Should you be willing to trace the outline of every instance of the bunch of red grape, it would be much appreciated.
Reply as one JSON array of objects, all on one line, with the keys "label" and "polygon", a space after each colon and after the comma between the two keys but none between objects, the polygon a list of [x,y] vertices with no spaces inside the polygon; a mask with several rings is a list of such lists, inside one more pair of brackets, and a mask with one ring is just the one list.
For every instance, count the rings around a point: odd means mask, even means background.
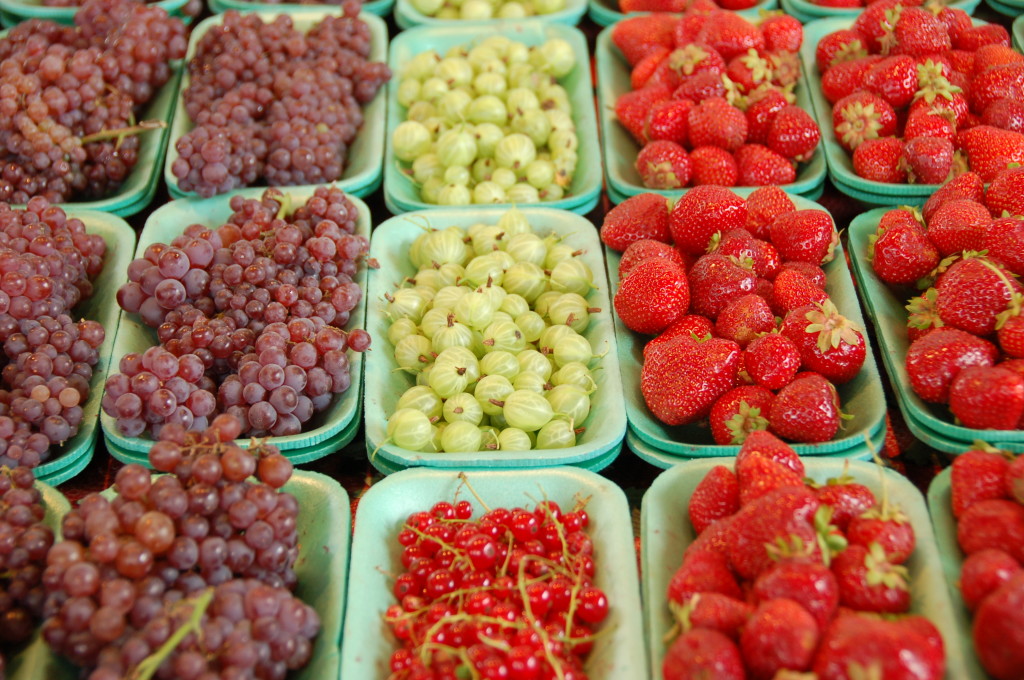
[{"label": "bunch of red grape", "polygon": [[183,22],[168,16],[165,10],[129,0],[86,0],[75,16],[75,27],[64,27],[48,21],[31,20],[16,26],[0,42],[0,201],[22,204],[37,196],[56,202],[106,196],[119,188],[139,159],[139,132],[154,126],[150,123],[135,125],[135,116],[172,75],[170,61],[183,58],[187,44]]},{"label": "bunch of red grape", "polygon": [[352,279],[368,249],[368,240],[355,232],[359,212],[340,189],[321,187],[301,206],[288,215],[290,198],[271,188],[259,199],[232,198],[233,214],[226,224],[212,230],[193,224],[169,244],[154,244],[128,266],[129,281],[117,293],[120,306],[156,329],[161,346],[120,358],[120,372],[108,378],[102,406],[124,436],[137,437],[149,428],[156,437],[168,423],[201,430],[216,413],[231,413],[243,424],[242,433],[254,436],[298,434],[314,414],[329,407],[333,396],[347,390],[351,383],[348,349],[363,352],[371,342],[365,330],[342,331],[362,297],[361,287]]},{"label": "bunch of red grape", "polygon": [[106,245],[101,236],[88,234],[82,221],[68,216],[63,210],[38,197],[31,199],[23,211],[0,202],[0,341],[4,350],[0,356],[0,465],[35,467],[45,460],[52,445],[62,443],[76,434],[83,417],[82,407],[89,394],[90,383],[105,334],[101,324],[88,320],[73,321],[71,316],[78,302],[92,295],[91,279],[101,271]]},{"label": "bunch of red grape", "polygon": [[362,105],[372,100],[391,74],[385,63],[366,61],[370,51],[370,28],[358,18],[360,3],[354,0],[345,1],[342,16],[327,16],[304,35],[294,27],[291,18],[283,14],[268,24],[257,16],[228,11],[222,21],[201,38],[189,67],[190,81],[183,94],[187,113],[196,127],[175,142],[179,157],[171,166],[180,188],[206,197],[256,183],[261,178],[275,186],[318,184],[341,178],[348,150],[363,122]]},{"label": "bunch of red grape", "polygon": [[[202,11],[204,6],[202,0],[190,0],[178,11],[182,16],[189,17],[197,17]],[[84,0],[42,0],[41,5],[51,7],[61,7],[76,8],[83,5]],[[145,0],[148,2],[156,2],[159,0]]]},{"label": "bunch of red grape", "polygon": [[463,677],[532,679],[545,678],[584,679],[583,660],[592,647],[595,630],[608,615],[608,601],[604,591],[594,586],[593,543],[585,531],[590,519],[581,505],[566,513],[554,501],[539,502],[532,511],[522,508],[489,510],[477,520],[472,520],[473,506],[467,500],[456,503],[439,502],[426,512],[413,513],[396,539],[403,546],[401,560],[405,570],[395,579],[394,596],[401,602],[388,608],[384,617],[403,646],[392,654],[390,680],[445,680]]},{"label": "bunch of red grape", "polygon": [[114,496],[88,495],[62,520],[63,539],[50,550],[42,580],[48,592],[43,637],[56,652],[91,670],[91,680],[131,677],[159,668],[187,680],[209,677],[236,678],[279,678],[308,662],[319,626],[317,613],[290,593],[296,583],[294,567],[298,552],[296,497],[280,489],[291,477],[292,465],[274,446],[258,445],[246,450],[234,444],[242,425],[229,415],[220,415],[202,432],[167,426],[148,454],[151,466],[167,474],[155,476],[141,464],[126,465],[117,472]]}]

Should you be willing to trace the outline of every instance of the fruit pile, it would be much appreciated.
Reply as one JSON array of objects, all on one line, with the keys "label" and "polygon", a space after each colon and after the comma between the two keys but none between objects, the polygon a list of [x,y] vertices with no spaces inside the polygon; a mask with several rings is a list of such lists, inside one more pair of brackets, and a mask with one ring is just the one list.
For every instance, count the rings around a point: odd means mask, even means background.
[{"label": "fruit pile", "polygon": [[693,8],[703,8],[712,9],[716,6],[728,10],[738,11],[755,7],[762,0],[719,0],[709,3],[704,0],[618,0],[619,10],[624,13],[639,12],[684,13]]},{"label": "fruit pile", "polygon": [[579,66],[572,45],[556,37],[534,47],[499,36],[491,36],[470,47],[454,47],[443,56],[431,50],[417,54],[404,65],[396,95],[405,117],[392,133],[392,147],[405,172],[415,182],[421,199],[427,203],[445,205],[508,203],[520,204],[559,200],[569,191],[577,164],[578,141],[568,92],[557,82]]},{"label": "fruit pile", "polygon": [[667,598],[681,635],[670,644],[662,668],[666,680],[712,677],[721,680],[797,677],[797,672],[813,672],[818,680],[845,680],[853,678],[907,678],[939,680],[945,677],[945,657],[942,636],[930,621],[920,615],[905,615],[912,606],[905,563],[916,549],[915,528],[901,510],[889,502],[885,485],[880,502],[869,488],[844,475],[820,485],[804,481],[804,465],[792,449],[768,433],[754,433],[741,449],[733,470],[721,464],[713,468],[695,488],[689,504],[689,516],[696,536],[667,587]]},{"label": "fruit pile", "polygon": [[169,244],[153,243],[128,268],[129,281],[117,291],[118,304],[156,330],[159,345],[120,357],[119,371],[107,378],[102,406],[125,437],[138,437],[149,429],[155,438],[167,424],[201,431],[218,412],[237,417],[245,436],[293,435],[351,385],[350,362],[346,350],[361,352],[370,346],[370,336],[363,330],[343,331],[363,293],[353,278],[369,247],[366,237],[355,233],[359,211],[339,189],[320,187],[302,205],[292,210],[290,196],[269,188],[260,199],[231,198],[233,214],[224,225],[210,229],[194,223]]},{"label": "fruit pile", "polygon": [[207,197],[263,181],[272,186],[313,185],[341,179],[349,149],[363,123],[362,105],[369,103],[391,75],[386,64],[367,61],[371,48],[370,28],[358,16],[361,4],[354,0],[342,3],[342,15],[327,15],[306,33],[296,30],[290,17],[282,14],[267,24],[257,15],[227,11],[222,22],[203,35],[188,66],[189,81],[182,94],[185,109],[194,127],[174,143],[179,156],[170,166],[181,190]]},{"label": "fruit pile", "polygon": [[75,14],[74,28],[39,20],[24,21],[0,39],[0,132],[0,201],[23,205],[37,195],[54,203],[106,197],[117,191],[137,163],[140,145],[139,133],[165,123],[148,121],[136,126],[135,118],[172,75],[170,61],[183,58],[187,44],[182,20],[169,17],[164,9],[128,0],[87,0]]},{"label": "fruit pile", "polygon": [[389,680],[439,679],[461,677],[526,679],[537,678],[585,678],[583,664],[610,606],[604,591],[594,585],[595,566],[594,543],[586,532],[590,519],[580,503],[568,512],[552,501],[538,502],[533,510],[493,508],[474,521],[472,504],[466,500],[455,503],[439,502],[428,511],[411,514],[397,537],[404,571],[395,578],[394,594],[400,603],[389,607],[384,617],[402,646],[391,655]]},{"label": "fruit pile", "polygon": [[77,305],[92,295],[92,281],[102,270],[106,244],[102,237],[87,233],[83,222],[36,196],[20,211],[0,202],[0,326],[0,369],[0,465],[35,467],[48,458],[51,446],[62,444],[76,434],[83,419],[83,408],[90,394],[90,383],[106,333],[97,321],[71,319]]},{"label": "fruit pile", "polygon": [[941,184],[969,167],[987,182],[1009,163],[1024,163],[1024,56],[1012,50],[1006,29],[996,24],[975,26],[965,11],[944,6],[937,14],[911,0],[881,0],[872,3],[855,20],[851,28],[827,34],[817,46],[816,60],[824,96],[832,105],[832,119],[836,140],[851,154],[854,173],[868,180],[889,183]]},{"label": "fruit pile", "polygon": [[867,354],[862,332],[840,314],[825,291],[826,277],[820,265],[832,260],[839,237],[829,213],[819,210],[797,210],[788,196],[777,187],[761,187],[745,200],[724,187],[700,186],[683,195],[671,209],[664,196],[640,193],[608,212],[601,229],[601,240],[613,250],[624,250],[619,267],[620,285],[614,299],[615,310],[628,329],[654,337],[644,347],[641,387],[646,404],[655,417],[669,425],[685,425],[710,417],[711,432],[717,444],[739,444],[753,431],[766,429],[794,442],[820,442],[834,438],[844,418],[835,385],[848,382],[858,374]]},{"label": "fruit pile", "polygon": [[386,312],[392,323],[388,331],[397,367],[416,376],[416,385],[403,393],[388,421],[387,436],[395,445],[414,451],[457,451],[553,449],[574,446],[592,407],[590,396],[597,387],[589,366],[596,357],[585,334],[596,309],[586,299],[594,288],[593,273],[574,248],[553,236],[539,237],[519,210],[511,209],[495,225],[477,224],[465,231],[458,227],[427,231],[413,243],[409,255],[418,273],[388,297]]},{"label": "fruit pile", "polygon": [[1024,429],[1024,288],[1017,279],[1024,274],[1024,220],[1007,215],[1024,215],[1024,168],[1013,168],[997,174],[986,191],[980,177],[972,172],[962,174],[932,195],[921,212],[898,208],[883,214],[869,250],[873,271],[885,282],[902,293],[915,284],[928,289],[909,299],[908,333],[911,342],[905,361],[911,388],[920,398],[929,403],[946,404],[959,423],[972,429]]},{"label": "fruit pile", "polygon": [[697,0],[682,16],[657,14],[628,18],[616,24],[610,37],[632,69],[630,77],[632,91],[620,96],[614,105],[617,118],[641,147],[634,164],[644,186],[656,189],[674,189],[692,185],[751,186],[789,184],[796,180],[797,163],[812,158],[821,136],[813,117],[794,103],[793,89],[801,76],[797,52],[803,40],[802,27],[797,19],[776,13],[768,15],[757,25],[730,11],[718,10],[711,0]]},{"label": "fruit pile", "polygon": [[958,584],[964,604],[973,614],[973,642],[977,656],[988,674],[996,680],[1011,680],[1024,676],[1024,647],[1018,644],[1024,613],[1024,530],[1024,456],[1014,456],[979,442],[975,447],[954,458],[951,473],[951,511],[957,522],[957,542],[966,555],[961,567]]},{"label": "fruit pile", "polygon": [[[204,7],[202,0],[188,0],[176,13],[186,17],[197,17],[202,11]],[[41,5],[48,7],[62,7],[77,8],[84,4],[84,0],[42,0]],[[154,3],[159,0],[146,0],[144,1]]]},{"label": "fruit pile", "polygon": [[486,20],[494,18],[503,19],[519,19],[532,16],[542,16],[566,10],[566,0],[410,0],[411,6],[424,15],[445,20]]},{"label": "fruit pile", "polygon": [[87,670],[90,680],[154,677],[163,677],[170,668],[176,677],[283,678],[288,671],[303,667],[312,656],[312,644],[320,626],[318,613],[290,593],[296,584],[295,563],[298,555],[297,500],[281,489],[292,475],[291,463],[272,446],[257,444],[245,451],[231,442],[241,434],[241,422],[222,414],[203,432],[168,426],[148,456],[158,475],[135,463],[117,471],[114,495],[87,495],[62,521],[63,539],[49,551],[41,578],[47,591],[43,637],[52,649]]}]

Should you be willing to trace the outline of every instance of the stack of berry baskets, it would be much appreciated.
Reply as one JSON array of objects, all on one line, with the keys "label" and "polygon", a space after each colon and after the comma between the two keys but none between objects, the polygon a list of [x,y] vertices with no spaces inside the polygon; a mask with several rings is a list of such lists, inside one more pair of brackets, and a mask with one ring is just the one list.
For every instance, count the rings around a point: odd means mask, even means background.
[{"label": "stack of berry baskets", "polygon": [[[573,26],[577,25],[587,10],[586,0],[558,0],[558,7],[552,7],[541,12],[535,8],[532,14],[521,15],[521,11],[517,10],[515,15],[501,16],[501,9],[509,0],[501,0],[497,2],[490,0],[477,0],[468,8],[462,2],[459,10],[464,16],[456,18],[443,18],[425,13],[424,10],[437,12],[433,9],[427,10],[418,0],[397,0],[395,4],[395,19],[398,26],[403,30],[423,25],[429,26],[462,25],[482,26],[499,24],[507,21],[528,22],[557,23]],[[474,10],[482,10],[486,18],[472,18]],[[428,1],[430,7],[442,5]]]},{"label": "stack of berry baskets", "polygon": [[[588,0],[588,15],[590,19],[600,26],[609,26],[630,15],[655,11],[664,11],[664,7],[656,6],[661,3],[632,3],[638,8],[623,12],[620,0]],[[720,4],[724,8],[731,9],[751,20],[758,18],[762,11],[770,11],[777,8],[779,0],[761,0],[752,4],[747,0],[740,3],[729,3],[734,7],[726,7],[726,3]],[[686,3],[675,3],[671,11],[682,11]],[[742,8],[735,7],[736,4],[742,4]]]},{"label": "stack of berry baskets", "polygon": [[[315,4],[332,5],[341,3],[336,0],[329,2],[301,2],[293,3],[280,1],[262,2],[252,2],[245,0],[208,0],[208,5],[211,12],[220,13],[230,10],[246,11],[260,9],[275,10],[288,13],[310,9],[310,5]],[[384,17],[390,14],[395,4],[395,0],[371,0],[362,4],[362,11],[369,14]]]},{"label": "stack of berry baskets", "polygon": [[[370,272],[367,294],[367,329],[380,345],[366,357],[365,395],[366,447],[371,463],[385,473],[409,467],[524,469],[568,464],[599,471],[618,457],[626,428],[610,298],[599,241],[592,227],[584,218],[567,212],[541,208],[506,209],[486,207],[474,211],[437,209],[393,217],[374,229],[370,254],[381,266]],[[425,230],[472,229],[479,225],[506,225],[502,218],[510,215],[527,222],[535,235],[544,240],[592,273],[593,279],[581,313],[589,319],[572,340],[584,339],[591,359],[578,359],[574,368],[590,372],[581,378],[586,406],[581,420],[558,414],[568,409],[547,407],[547,416],[554,425],[560,418],[569,422],[576,435],[546,446],[533,427],[508,419],[497,426],[529,439],[517,446],[476,441],[474,449],[446,450],[435,442],[448,440],[431,434],[430,425],[465,419],[462,409],[451,405],[464,396],[449,393],[432,381],[426,381],[435,409],[404,395],[412,388],[423,383],[414,370],[400,370],[398,360],[413,339],[424,344],[416,352],[429,354],[435,343],[421,336],[407,340],[403,335],[422,333],[429,320],[424,316],[420,322],[401,317],[406,300],[397,298],[401,283],[409,294],[418,271],[408,254]],[[512,372],[493,376],[493,382],[509,383],[502,375],[513,376],[503,395],[525,393],[530,389],[517,375],[544,371],[535,390],[545,393],[545,381],[556,381],[553,365],[534,370],[526,361],[544,359],[545,337],[535,343],[522,343],[521,351],[512,348],[483,355],[484,359],[494,353],[518,363]],[[393,416],[400,408],[404,413],[415,408],[436,419],[422,421],[427,427],[426,440],[418,449],[407,448]],[[475,396],[484,397],[482,390],[467,386],[468,407],[478,411],[473,424],[483,424]],[[462,309],[455,307],[447,324],[468,333]],[[525,281],[524,271],[542,271],[534,266],[516,263],[509,273]],[[548,322],[531,310],[523,314],[544,325]],[[501,282],[507,290],[521,290],[509,278]],[[443,412],[435,388],[450,404]],[[508,324],[518,336],[525,323]],[[399,319],[411,329],[398,335]],[[500,372],[481,364],[480,373]],[[503,417],[508,413],[500,409],[487,409]],[[558,392],[575,391],[566,386]]]},{"label": "stack of berry baskets", "polygon": [[[702,506],[709,517],[695,514],[695,492],[709,501],[720,487],[712,482],[734,474],[736,458],[719,458],[683,463],[661,474],[644,495],[641,514],[641,569],[644,576],[645,627],[653,678],[659,678],[670,649],[676,669],[708,662],[694,654],[687,654],[685,644],[672,646],[672,640],[685,633],[701,631],[690,640],[695,649],[710,642],[717,648],[736,646],[727,657],[728,663],[743,662],[764,668],[780,661],[797,647],[769,646],[772,636],[794,632],[795,621],[787,621],[774,634],[757,607],[737,602],[735,611],[726,606],[730,597],[708,591],[707,585],[720,579],[716,564],[744,564],[742,577],[750,579],[750,571],[759,572],[753,589],[767,616],[773,603],[788,603],[776,611],[798,611],[807,628],[819,622],[812,647],[802,642],[798,656],[811,655],[805,670],[846,667],[841,659],[856,667],[878,665],[878,654],[904,656],[926,678],[957,678],[980,677],[961,649],[961,641],[946,579],[938,565],[945,555],[941,541],[937,546],[923,495],[900,474],[867,462],[802,459],[808,490],[789,488],[794,500],[784,497],[783,489],[751,487],[751,500],[738,499],[740,508]],[[913,548],[909,558],[897,567],[884,558],[878,566],[903,573],[899,579],[886,578],[887,588],[902,591],[896,607],[884,610],[927,618],[930,626],[919,620],[913,628],[898,615],[861,614],[858,610],[875,611],[871,597],[855,593],[857,569],[837,564],[845,552],[856,550],[866,552],[849,528],[841,526],[852,518],[840,519],[839,504],[818,494],[846,483],[873,497],[876,512],[898,512],[897,521],[912,526]],[[796,520],[793,507],[814,507],[835,507],[829,528],[834,536],[841,530],[847,535],[832,547],[831,571],[843,569],[844,581],[833,580],[817,560],[786,560],[784,549],[778,562],[763,558],[777,567],[750,569],[758,564],[752,547],[775,543],[753,541],[745,548],[742,542],[745,535],[771,535],[782,525],[788,538],[815,534],[810,518]],[[923,635],[891,635],[862,626],[856,629],[835,625],[846,616],[888,621],[880,626],[906,625],[906,633],[928,631],[941,637],[943,661],[936,665],[933,645],[921,645]],[[736,518],[720,543],[714,527],[733,521],[726,514]],[[737,620],[753,623],[739,636],[734,631]],[[880,647],[856,642],[858,635],[880,642]],[[805,566],[796,573],[784,567],[802,561]],[[694,529],[694,516],[700,524],[713,523],[699,532]],[[737,579],[729,573],[730,587],[738,592]],[[707,596],[706,607],[701,607],[702,590]],[[828,581],[839,591],[828,594]],[[743,479],[739,481],[739,494],[745,493]],[[842,611],[834,619],[836,603]],[[907,593],[909,589],[909,609],[905,610]],[[789,657],[789,669],[797,658]],[[876,518],[865,523],[881,524]],[[826,609],[831,596],[831,613]],[[736,478],[731,476],[734,494]],[[900,672],[886,665],[886,671]]]},{"label": "stack of berry baskets", "polygon": [[[795,17],[804,23],[809,23],[818,19],[829,18],[838,18],[853,17],[861,13],[864,9],[864,3],[854,4],[849,2],[846,6],[831,5],[813,0],[779,0],[780,7],[788,14]],[[961,9],[971,15],[982,0],[953,0],[947,5]]]},{"label": "stack of berry baskets", "polygon": [[[821,266],[826,276],[825,291],[840,313],[862,332],[866,346],[866,358],[858,374],[850,381],[837,386],[841,410],[849,416],[832,439],[813,443],[794,443],[793,448],[802,456],[861,459],[870,457],[872,449],[881,450],[885,433],[885,398],[878,369],[874,361],[859,304],[842,246],[836,245],[834,259]],[[645,345],[654,337],[631,331],[616,312],[615,329],[628,423],[627,444],[634,453],[657,467],[668,468],[690,458],[716,457],[736,455],[740,446],[716,444],[707,426],[697,422],[685,425],[670,426],[658,419],[646,404],[640,387]],[[613,298],[617,294],[621,282],[618,275],[622,254],[606,246],[605,255]],[[798,196],[789,195],[797,210],[825,210],[821,205]]]},{"label": "stack of berry baskets", "polygon": [[[463,588],[470,588],[469,579],[500,572],[500,578],[482,578],[475,590],[498,607],[505,607],[507,595],[500,592],[502,581],[510,581],[513,588],[527,588],[529,583],[550,583],[537,603],[514,607],[515,615],[497,625],[515,629],[513,648],[493,649],[490,663],[476,655],[487,645],[456,642],[450,637],[456,664],[509,668],[508,678],[520,669],[560,669],[569,678],[565,657],[582,657],[582,671],[595,680],[649,677],[643,642],[637,563],[625,494],[614,484],[592,472],[568,468],[551,468],[524,474],[513,471],[482,471],[404,470],[374,485],[361,499],[355,519],[359,528],[353,539],[350,587],[343,637],[341,678],[385,677],[398,659],[430,665],[441,660],[431,653],[431,642],[414,648],[412,640],[399,636],[403,618],[424,617],[428,606],[409,611],[406,617],[394,618],[394,609],[406,604],[398,594],[404,585],[394,579],[403,572],[403,551],[414,552],[427,546],[407,547],[406,535],[427,535],[406,523],[416,512],[440,524],[467,523],[460,514],[445,522],[438,513],[453,507],[484,526],[500,512],[510,517],[513,510],[540,533],[540,523],[587,543],[587,564],[577,576],[563,577],[564,561],[552,567],[553,578],[533,579],[529,562],[543,558],[526,557],[518,568],[507,566],[514,559],[495,564],[493,543],[483,539],[485,555],[466,574]],[[577,638],[588,628],[593,631],[587,644],[553,644],[544,632],[532,642],[519,642],[531,620],[558,617],[567,605],[575,612],[570,638]],[[496,619],[473,608],[461,606],[442,615],[454,618],[453,627],[466,624],[471,631]],[[569,526],[569,518],[587,514],[583,528]],[[554,629],[538,622],[537,630],[570,629],[560,620]],[[440,600],[447,597],[431,588],[423,594]],[[521,662],[524,644],[535,648]],[[445,570],[441,569],[431,581],[441,582]],[[514,537],[501,526],[498,536]],[[512,635],[514,631],[500,630],[495,635]],[[593,584],[571,583],[581,577]],[[570,547],[569,560],[579,559]],[[570,587],[560,590],[566,578]]]},{"label": "stack of berry baskets", "polygon": [[[363,122],[349,148],[343,150],[341,178],[331,183],[349,195],[363,197],[380,187],[384,146],[384,118],[386,99],[382,91],[387,86],[382,84],[373,99],[361,107]],[[196,191],[182,189],[173,170],[175,163],[181,156],[176,143],[196,127],[187,112],[184,93],[192,81],[187,65],[196,55],[198,45],[205,34],[224,23],[224,14],[218,14],[201,21],[191,32],[179,94],[173,102],[174,113],[164,170],[164,179],[172,198],[197,197]],[[302,6],[296,9],[289,5],[277,10],[274,5],[252,5],[267,8],[244,10],[243,15],[257,17],[267,25],[280,16],[288,16],[298,32],[308,32],[326,18],[339,16],[340,12],[335,8]],[[370,34],[370,47],[366,62],[385,62],[388,46],[386,25],[380,17],[365,11],[358,14],[358,20],[366,24]],[[267,186],[262,173],[251,186]],[[243,131],[255,124],[250,122],[240,126]],[[245,186],[245,179],[239,179],[235,182]],[[242,100],[247,96],[240,93]]]},{"label": "stack of berry baskets", "polygon": [[[3,7],[0,11],[0,26],[11,27],[28,20],[33,19],[50,20],[65,25],[72,25],[74,21],[74,15],[81,2],[56,2],[49,4],[36,0],[5,0]],[[195,16],[183,13],[190,0],[159,0],[152,5],[165,9],[169,14],[180,18],[186,23],[190,23]]]},{"label": "stack of berry baskets", "polygon": [[849,230],[850,257],[860,293],[877,332],[880,349],[899,405],[909,428],[921,440],[934,448],[948,453],[957,454],[969,448],[974,441],[983,440],[1005,449],[1018,453],[1024,452],[1024,429],[975,429],[963,426],[943,403],[927,403],[913,389],[906,362],[911,342],[908,333],[907,295],[901,296],[881,280],[873,269],[869,256],[869,249],[881,218],[889,209],[879,208],[863,214],[854,219]]},{"label": "stack of berry baskets", "polygon": [[[351,384],[342,394],[335,394],[326,409],[315,414],[299,434],[269,437],[266,441],[276,446],[295,464],[302,464],[339,451],[355,437],[360,421],[363,362],[363,353],[348,351]],[[140,236],[135,258],[141,258],[149,246],[155,243],[169,243],[183,232],[184,226],[198,223],[213,229],[223,224],[232,215],[231,196],[221,196],[208,199],[181,199],[170,202],[151,213]],[[107,372],[107,378],[119,372],[119,361],[128,353],[141,353],[157,344],[157,331],[141,321],[140,315],[121,310],[117,326],[119,331]],[[119,429],[117,419],[105,412],[100,415],[106,445],[113,456],[123,462],[148,464],[147,454],[153,441],[148,433],[140,436],[125,437]],[[371,220],[369,209],[360,199],[348,195],[348,199],[359,211],[355,233],[369,239]],[[292,187],[285,190],[285,203],[296,209],[315,193],[313,188]],[[365,293],[351,313],[346,330],[363,328],[365,309]],[[365,292],[367,276],[365,260],[360,258],[358,272],[352,279]],[[246,198],[260,198],[265,189],[245,189],[236,195]],[[243,447],[249,445],[249,437],[244,437],[237,442]]]},{"label": "stack of berry baskets", "polygon": [[[571,26],[533,22],[501,22],[482,40],[480,27],[447,25],[443,27],[423,26],[399,34],[391,44],[389,63],[394,79],[388,93],[387,150],[384,171],[384,197],[391,213],[470,204],[524,205],[530,203],[586,214],[599,202],[603,176],[597,150],[591,142],[598,139],[587,44],[582,32]],[[447,201],[443,190],[427,201],[416,177],[429,156],[442,179],[445,170],[471,169],[468,198]],[[556,168],[546,188],[526,183],[524,171],[510,172],[520,151],[526,162],[545,159]],[[460,84],[472,85],[477,98],[462,102],[459,91],[447,92],[457,106],[446,115],[446,101],[441,98],[448,88],[443,79],[433,77],[436,67],[446,71],[450,65]],[[469,154],[459,152],[460,139],[448,145],[444,133],[465,133],[479,137],[483,126],[487,126],[490,150],[483,154],[474,139]],[[516,91],[531,103],[514,116],[494,92]],[[512,176],[507,197],[504,184],[486,196],[474,190],[481,184],[493,185],[491,168]],[[499,64],[490,64],[509,49],[517,50],[516,59],[528,59],[503,73]],[[463,123],[464,106],[477,104],[480,114],[470,113],[468,126]],[[531,130],[528,116],[543,112],[547,119]],[[556,151],[549,146],[557,140],[565,145],[565,151]],[[418,135],[404,135],[410,125],[417,127]],[[501,147],[508,149],[509,163],[502,161]],[[439,122],[440,129],[431,131],[425,123]],[[454,151],[452,162],[442,163],[450,150]],[[440,83],[446,89],[438,93],[433,86]],[[419,114],[430,109],[428,120]],[[481,75],[493,77],[477,82]],[[456,183],[467,186],[464,178]],[[567,163],[564,173],[560,162]]]},{"label": "stack of berry baskets", "polygon": [[[596,54],[599,112],[602,152],[607,178],[608,194],[613,203],[618,203],[633,195],[654,190],[667,196],[678,196],[688,189],[654,189],[646,186],[636,168],[636,160],[641,146],[616,115],[616,103],[622,95],[633,91],[630,65],[612,39],[617,25],[611,25],[598,35],[595,50]],[[785,191],[814,199],[818,198],[823,191],[826,172],[826,164],[823,151],[819,146],[809,160],[798,164],[794,182],[780,185]],[[801,72],[794,90],[796,106],[808,112],[812,111],[810,92],[805,72]],[[745,195],[754,190],[755,186],[735,186],[735,191]],[[807,45],[809,37],[805,36],[802,44]],[[668,20],[674,15],[662,15]],[[799,60],[793,62],[799,69]],[[692,185],[693,179],[686,186]]]}]

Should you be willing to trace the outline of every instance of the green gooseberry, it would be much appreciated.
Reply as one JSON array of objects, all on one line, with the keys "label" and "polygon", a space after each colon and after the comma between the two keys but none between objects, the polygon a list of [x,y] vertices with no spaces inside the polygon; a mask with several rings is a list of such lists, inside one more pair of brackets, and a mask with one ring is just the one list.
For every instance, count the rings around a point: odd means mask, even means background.
[{"label": "green gooseberry", "polygon": [[462,422],[467,422],[475,426],[479,425],[484,415],[480,404],[472,394],[464,392],[452,396],[445,401],[442,408],[442,416],[447,423]]}]

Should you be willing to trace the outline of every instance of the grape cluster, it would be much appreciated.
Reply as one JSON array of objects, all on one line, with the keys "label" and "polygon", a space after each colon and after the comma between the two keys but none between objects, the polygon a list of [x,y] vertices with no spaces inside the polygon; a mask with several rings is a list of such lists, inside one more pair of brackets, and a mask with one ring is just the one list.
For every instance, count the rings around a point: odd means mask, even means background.
[{"label": "grape cluster", "polygon": [[180,188],[206,197],[256,183],[261,178],[273,186],[320,184],[341,178],[347,152],[364,120],[361,106],[373,99],[379,89],[391,76],[386,64],[366,60],[370,52],[370,28],[358,18],[360,2],[346,0],[341,16],[327,16],[305,35],[294,28],[291,18],[283,14],[268,24],[256,16],[229,11],[223,15],[223,23],[204,34],[189,65],[190,81],[183,94],[187,114],[196,127],[175,142],[179,157],[171,166]]},{"label": "grape cluster", "polygon": [[[91,671],[91,680],[128,677],[149,667],[189,679],[204,677],[277,678],[307,663],[320,622],[315,612],[290,594],[296,583],[294,567],[298,552],[296,497],[280,489],[291,478],[292,464],[272,446],[258,445],[245,450],[232,443],[242,430],[239,420],[221,414],[203,432],[167,426],[149,452],[150,465],[163,474],[156,476],[139,464],[126,465],[117,472],[113,497],[91,494],[62,520],[63,539],[50,550],[41,579],[47,590],[43,636],[54,650]],[[161,648],[178,632],[178,643]]]},{"label": "grape cluster", "polygon": [[161,9],[129,0],[86,0],[75,15],[75,27],[63,27],[51,22],[32,20],[19,25],[0,40],[0,201],[23,204],[36,195],[55,203],[73,199],[103,197],[118,189],[138,161],[139,133],[153,125],[135,125],[135,115],[171,77],[170,60],[183,58],[187,44],[184,24]]},{"label": "grape cluster", "polygon": [[100,323],[89,320],[72,321],[71,314],[78,303],[92,294],[91,280],[102,268],[106,245],[101,237],[87,233],[81,219],[69,218],[63,210],[38,197],[31,199],[23,211],[0,202],[0,341],[3,349],[0,359],[0,465],[35,467],[46,458],[51,445],[60,444],[76,434],[83,417],[82,406],[89,395],[90,383],[105,333]]},{"label": "grape cluster", "polygon": [[[201,13],[204,6],[202,0],[190,0],[178,11],[182,16],[189,17],[196,17]],[[76,8],[84,5],[84,0],[42,0],[41,5],[49,7],[59,7]],[[158,0],[146,0],[150,2],[155,2]]]},{"label": "grape cluster", "polygon": [[355,233],[358,211],[341,190],[322,187],[289,215],[289,197],[272,188],[259,199],[232,198],[233,214],[225,224],[213,230],[193,224],[169,244],[153,244],[128,267],[129,282],[117,292],[120,306],[156,329],[160,346],[121,357],[119,371],[108,379],[102,405],[125,436],[137,437],[148,428],[157,436],[168,423],[201,430],[217,413],[231,413],[243,424],[242,433],[254,436],[298,434],[314,414],[327,408],[333,396],[351,387],[348,350],[363,351],[369,346],[369,335],[363,330],[342,331],[363,295],[353,277],[368,248],[367,238]]}]

